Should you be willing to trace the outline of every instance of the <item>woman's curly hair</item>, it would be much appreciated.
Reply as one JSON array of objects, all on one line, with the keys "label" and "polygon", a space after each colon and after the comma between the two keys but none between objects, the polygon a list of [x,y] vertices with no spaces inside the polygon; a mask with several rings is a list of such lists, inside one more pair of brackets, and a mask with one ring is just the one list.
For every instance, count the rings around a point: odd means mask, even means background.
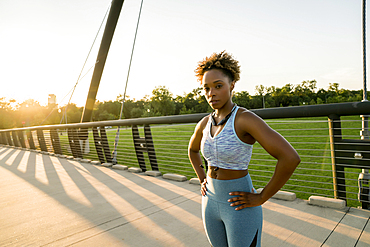
[{"label": "woman's curly hair", "polygon": [[219,53],[213,53],[210,57],[206,57],[203,61],[198,62],[198,66],[195,70],[196,76],[201,83],[204,73],[212,69],[219,69],[223,71],[226,75],[230,77],[231,81],[238,81],[240,78],[240,69],[239,62],[233,58],[233,56],[225,51],[223,51]]}]

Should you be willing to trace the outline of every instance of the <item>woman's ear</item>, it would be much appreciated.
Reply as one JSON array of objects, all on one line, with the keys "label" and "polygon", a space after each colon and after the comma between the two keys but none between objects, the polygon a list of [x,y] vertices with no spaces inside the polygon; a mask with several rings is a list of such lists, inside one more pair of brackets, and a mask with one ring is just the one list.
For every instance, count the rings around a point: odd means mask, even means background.
[{"label": "woman's ear", "polygon": [[230,92],[232,92],[235,86],[235,81],[233,81],[230,86]]}]

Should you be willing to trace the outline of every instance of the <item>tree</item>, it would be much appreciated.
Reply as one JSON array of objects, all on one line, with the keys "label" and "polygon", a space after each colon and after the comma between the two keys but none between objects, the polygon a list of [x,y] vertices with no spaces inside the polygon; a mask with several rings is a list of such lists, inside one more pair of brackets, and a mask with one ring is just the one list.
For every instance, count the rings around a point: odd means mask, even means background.
[{"label": "tree", "polygon": [[40,125],[42,121],[46,118],[48,113],[45,111],[45,107],[43,107],[36,101],[32,99],[28,99],[23,102],[18,104],[17,107],[16,117],[15,118],[17,127],[31,126]]},{"label": "tree", "polygon": [[250,107],[250,96],[248,92],[246,91],[241,91],[243,92],[238,92],[234,93],[232,101],[237,104],[239,106],[249,109]]},{"label": "tree", "polygon": [[160,87],[156,87],[152,92],[152,95],[150,99],[151,101],[151,105],[153,109],[155,114],[158,114],[162,116],[173,115],[175,111],[175,105],[172,97],[172,93],[164,86],[158,86]]},{"label": "tree", "polygon": [[143,114],[143,109],[135,107],[135,108],[132,109],[130,115],[131,113],[131,117],[134,118],[138,118],[142,116]]},{"label": "tree", "polygon": [[189,93],[185,95],[182,99],[183,106],[180,112],[180,114],[200,113],[204,112],[208,112],[212,110],[207,101],[205,97],[202,93],[203,88],[199,87],[195,89],[194,89]]},{"label": "tree", "polygon": [[11,107],[10,102],[6,102],[4,97],[2,98],[0,98],[0,129],[4,129],[11,128],[15,125],[14,117],[14,113]]},{"label": "tree", "polygon": [[100,102],[98,100],[95,104],[93,112],[93,118],[95,121],[114,120],[119,119],[120,112],[121,108],[121,103],[117,101],[108,101]]},{"label": "tree", "polygon": [[332,91],[336,93],[337,95],[339,92],[339,83],[329,83],[329,87],[328,91]]},{"label": "tree", "polygon": [[284,106],[288,106],[292,104],[292,100],[293,86],[292,84],[287,84],[281,88],[273,88],[274,91],[271,94],[275,102],[275,106],[277,107]]},{"label": "tree", "polygon": [[83,107],[77,107],[77,105],[73,103],[69,103],[69,104],[62,107],[61,110],[62,114],[65,114],[65,110],[67,109],[67,118],[63,117],[64,123],[79,123],[81,120],[82,115]]},{"label": "tree", "polygon": [[[316,80],[308,80],[296,85],[291,84],[287,84],[280,88],[275,86],[267,87],[260,85],[255,87],[256,95],[252,96],[246,91],[233,93],[233,101],[240,106],[250,109],[263,108],[263,99],[266,107],[272,107],[289,106],[307,104],[307,105],[343,102],[353,102],[362,100],[363,90],[355,90],[341,89],[338,83],[329,83],[328,90],[316,88]],[[127,96],[124,104],[123,117],[127,119],[132,118],[160,116],[179,114],[203,113],[212,111],[200,87],[194,89],[182,96],[173,97],[171,92],[165,86],[159,86],[154,89],[151,96],[146,95],[143,99],[139,100],[131,99]],[[57,124],[66,122],[65,111],[67,108],[67,123],[80,123],[83,107],[77,107],[74,103],[64,106],[58,110],[56,105],[41,106],[37,101],[30,99],[18,104],[12,99],[6,102],[5,98],[0,98],[0,129],[6,129],[27,126],[33,126],[43,124]],[[119,118],[123,96],[119,95],[115,101],[96,102],[93,113],[93,121],[111,120]]]}]

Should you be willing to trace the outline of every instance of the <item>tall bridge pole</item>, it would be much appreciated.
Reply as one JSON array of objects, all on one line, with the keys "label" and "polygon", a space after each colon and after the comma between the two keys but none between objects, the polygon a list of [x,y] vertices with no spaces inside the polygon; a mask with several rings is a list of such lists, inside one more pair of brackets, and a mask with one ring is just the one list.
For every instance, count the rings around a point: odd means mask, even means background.
[{"label": "tall bridge pole", "polygon": [[[363,100],[361,101],[368,101],[367,96],[367,75],[366,54],[366,0],[363,0],[362,3],[363,3],[362,8],[362,26],[363,32],[362,37],[363,35]],[[361,115],[362,119],[361,139],[369,139],[370,135],[369,131],[369,127],[368,123],[369,115]]]},{"label": "tall bridge pole", "polygon": [[107,21],[102,39],[97,58],[89,90],[85,106],[83,112],[81,122],[90,122],[92,117],[92,113],[95,101],[101,78],[104,68],[106,60],[109,50],[114,33],[119,17],[122,7],[124,0],[113,0]]}]

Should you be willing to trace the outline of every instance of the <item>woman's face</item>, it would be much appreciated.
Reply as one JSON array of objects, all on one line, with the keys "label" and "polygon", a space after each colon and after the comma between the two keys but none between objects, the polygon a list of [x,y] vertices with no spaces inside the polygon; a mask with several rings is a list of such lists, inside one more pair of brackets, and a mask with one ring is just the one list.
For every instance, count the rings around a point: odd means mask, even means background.
[{"label": "woman's face", "polygon": [[223,107],[228,101],[231,101],[231,93],[234,87],[235,83],[231,81],[231,80],[222,70],[216,69],[212,69],[204,73],[202,80],[202,84],[205,94],[205,96],[208,102],[213,109],[219,109]]}]

